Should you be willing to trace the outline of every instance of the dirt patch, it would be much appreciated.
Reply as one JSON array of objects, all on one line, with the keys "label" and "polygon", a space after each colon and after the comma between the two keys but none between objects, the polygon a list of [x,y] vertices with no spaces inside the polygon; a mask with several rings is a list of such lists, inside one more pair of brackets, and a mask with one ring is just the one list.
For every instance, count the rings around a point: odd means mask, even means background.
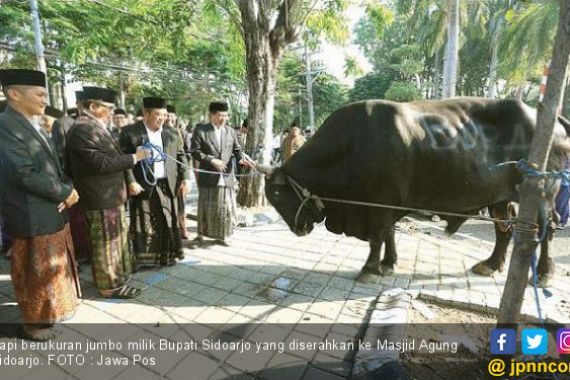
[{"label": "dirt patch", "polygon": [[[401,356],[401,363],[411,378],[420,380],[453,379],[477,380],[491,378],[487,369],[489,362],[492,358],[489,347],[489,339],[491,330],[496,328],[496,317],[490,314],[481,313],[423,303],[436,316],[429,320],[425,315],[414,308],[410,308],[404,335],[407,339],[424,340],[436,346],[442,342],[453,341],[458,342],[456,352],[444,351],[431,353],[412,351],[404,352]],[[518,362],[529,361],[542,361],[546,362],[563,360],[568,362],[568,358],[559,356],[553,348],[555,344],[549,344],[550,349],[548,355],[542,356],[522,355],[520,350],[521,342],[517,341],[517,353],[512,357],[497,357],[509,363],[511,358]],[[548,332],[550,341],[556,342],[556,331],[559,326],[549,324],[542,326],[527,324],[519,324],[517,334],[517,340],[519,339],[524,328],[531,328],[544,327]],[[537,374],[526,374],[523,378],[554,378],[549,376],[541,377]],[[567,374],[559,374],[556,378],[560,380],[570,378]],[[507,374],[511,366],[507,363]]]},{"label": "dirt patch", "polygon": [[449,341],[454,341],[458,343],[456,353],[446,350],[431,353],[419,352],[406,352],[402,354],[402,364],[411,378],[424,380],[439,379],[481,379],[487,376],[486,371],[489,333],[496,321],[495,317],[489,314],[471,312],[424,303],[436,316],[429,321],[422,313],[411,307],[408,316],[408,323],[405,329],[405,335],[409,340],[424,341],[437,346],[438,342]]}]

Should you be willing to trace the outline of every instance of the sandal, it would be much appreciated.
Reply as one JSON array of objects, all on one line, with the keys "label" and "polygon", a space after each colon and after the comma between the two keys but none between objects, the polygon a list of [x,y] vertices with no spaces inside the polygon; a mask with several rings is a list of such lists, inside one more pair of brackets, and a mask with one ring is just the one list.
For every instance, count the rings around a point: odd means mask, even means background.
[{"label": "sandal", "polygon": [[109,295],[103,297],[108,298],[129,299],[137,297],[142,291],[142,289],[125,285],[122,286],[112,291],[113,292]]}]

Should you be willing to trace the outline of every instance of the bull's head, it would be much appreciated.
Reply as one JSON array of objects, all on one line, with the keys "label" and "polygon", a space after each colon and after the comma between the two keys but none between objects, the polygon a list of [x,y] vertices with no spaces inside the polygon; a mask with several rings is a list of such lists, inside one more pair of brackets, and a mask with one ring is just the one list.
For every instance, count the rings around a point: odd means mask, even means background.
[{"label": "bull's head", "polygon": [[299,236],[306,235],[312,231],[315,223],[319,223],[323,221],[325,217],[324,209],[319,205],[320,201],[310,197],[307,193],[303,194],[302,188],[295,188],[295,181],[288,177],[282,168],[272,168],[258,165],[257,170],[264,174],[266,179],[265,188],[265,194],[269,201],[282,217],[288,225],[292,232]]}]

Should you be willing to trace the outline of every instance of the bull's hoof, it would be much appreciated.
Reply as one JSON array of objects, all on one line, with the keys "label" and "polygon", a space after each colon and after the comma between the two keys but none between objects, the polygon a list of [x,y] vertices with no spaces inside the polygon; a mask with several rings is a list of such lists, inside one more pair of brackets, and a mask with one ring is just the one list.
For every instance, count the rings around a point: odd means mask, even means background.
[{"label": "bull's hoof", "polygon": [[495,269],[490,266],[489,266],[487,261],[483,261],[476,264],[476,265],[472,267],[472,271],[476,274],[483,276],[488,276],[486,277],[492,276],[497,270],[501,273],[503,269],[502,267]]},{"label": "bull's hoof", "polygon": [[[540,288],[548,288],[550,285],[554,277],[554,272],[553,270],[543,274],[538,274],[537,282],[537,286]],[[530,286],[534,286],[534,279],[532,275],[531,275],[529,279],[528,283]]]},{"label": "bull's hoof", "polygon": [[359,282],[369,284],[375,284],[380,282],[382,277],[378,274],[367,272],[361,272],[357,280]]},{"label": "bull's hoof", "polygon": [[381,269],[383,277],[384,276],[391,276],[394,272],[394,266],[392,265],[381,265]]},{"label": "bull's hoof", "polygon": [[540,275],[538,277],[538,287],[543,288],[547,288],[549,287],[554,276],[553,274],[549,273],[548,274]]}]

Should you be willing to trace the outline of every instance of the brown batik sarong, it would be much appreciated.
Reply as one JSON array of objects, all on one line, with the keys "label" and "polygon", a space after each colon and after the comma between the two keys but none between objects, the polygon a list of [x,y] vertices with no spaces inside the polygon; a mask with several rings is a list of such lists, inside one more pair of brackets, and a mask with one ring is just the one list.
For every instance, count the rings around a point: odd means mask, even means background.
[{"label": "brown batik sarong", "polygon": [[199,187],[198,212],[198,234],[215,239],[224,240],[232,235],[236,218],[236,209],[235,192],[232,187],[217,186],[219,187]]},{"label": "brown batik sarong", "polygon": [[93,277],[96,285],[99,290],[108,290],[118,288],[126,283],[133,271],[133,257],[129,250],[128,233],[124,205],[115,208],[104,210],[89,210],[85,212],[88,226],[88,230],[92,251],[92,259],[91,264]]},{"label": "brown batik sarong", "polygon": [[132,240],[137,266],[142,267],[151,267],[171,265],[175,264],[177,257],[183,257],[182,243],[177,218],[177,200],[171,193],[166,180],[158,180],[157,185],[152,189],[148,199],[141,197],[133,198],[130,204],[130,236]]},{"label": "brown batik sarong", "polygon": [[11,269],[12,280],[17,300],[25,323],[54,323],[71,318],[74,314],[81,295],[81,290],[74,260],[73,246],[69,224],[66,224],[63,230],[53,234],[37,236],[29,238],[13,238]]}]

